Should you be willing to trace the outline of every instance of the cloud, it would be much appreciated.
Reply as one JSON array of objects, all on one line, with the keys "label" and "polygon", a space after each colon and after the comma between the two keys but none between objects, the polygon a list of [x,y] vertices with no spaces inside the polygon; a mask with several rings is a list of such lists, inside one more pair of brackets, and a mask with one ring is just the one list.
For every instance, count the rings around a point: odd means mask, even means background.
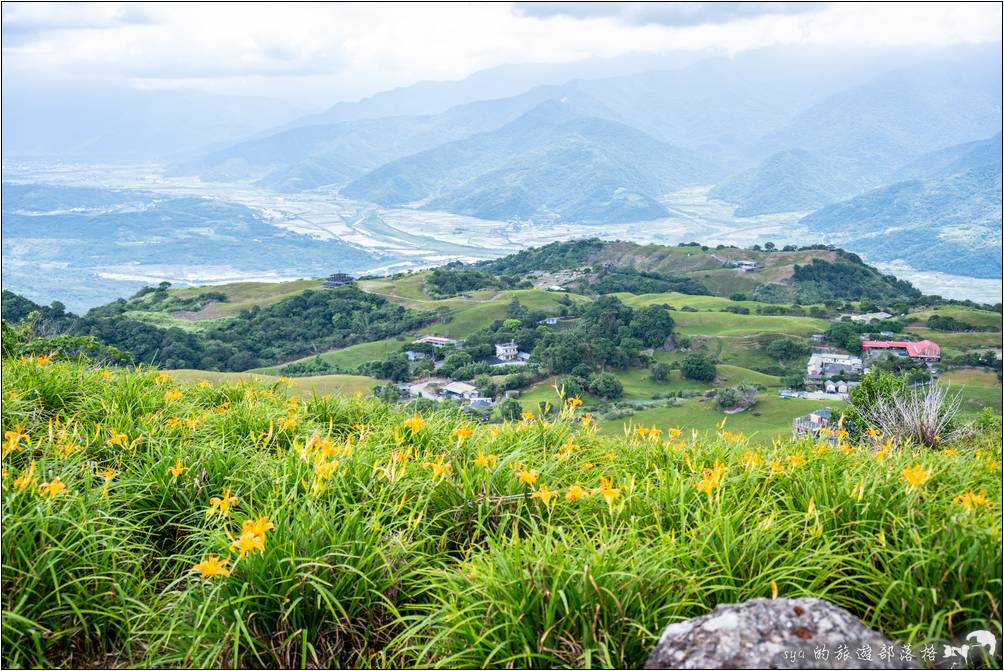
[{"label": "cloud", "polygon": [[1000,40],[1001,7],[1000,3],[628,3],[511,5],[498,3],[195,3],[3,3],[3,80],[42,81],[94,79],[109,83],[165,88],[196,87],[213,92],[292,97],[302,104],[324,106],[423,80],[460,79],[482,69],[508,64],[556,64],[631,56],[660,57],[684,52],[729,54],[773,46],[823,45],[851,49],[873,46],[939,47]]},{"label": "cloud", "polygon": [[658,24],[668,26],[691,26],[728,22],[765,15],[797,14],[824,10],[829,3],[823,2],[594,2],[515,2],[512,8],[521,15],[541,18],[562,16],[580,19],[601,18],[611,18],[633,25]]}]

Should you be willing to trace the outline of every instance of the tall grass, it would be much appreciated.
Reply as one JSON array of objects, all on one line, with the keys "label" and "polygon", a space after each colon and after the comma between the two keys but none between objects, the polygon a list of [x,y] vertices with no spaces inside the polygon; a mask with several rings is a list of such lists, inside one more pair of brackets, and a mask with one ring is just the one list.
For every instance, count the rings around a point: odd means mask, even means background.
[{"label": "tall grass", "polygon": [[[781,441],[762,449],[723,429],[707,435],[632,426],[623,437],[604,437],[568,403],[556,419],[529,418],[502,426],[475,426],[450,407],[415,422],[402,409],[359,397],[291,398],[284,385],[247,382],[184,386],[155,370],[108,371],[32,358],[3,363],[3,557],[3,663],[7,666],[131,665],[208,667],[403,666],[639,667],[667,623],[705,613],[717,604],[770,595],[773,582],[782,596],[816,596],[836,602],[895,640],[920,641],[1001,625],[1001,436],[984,434],[937,451],[871,437],[860,446]],[[275,527],[260,533],[264,551],[253,549],[242,559],[233,544],[260,515]],[[228,576],[202,577],[191,569],[212,554],[227,560]],[[210,504],[227,491],[238,500],[224,513]],[[57,476],[67,489],[54,494],[50,486]]]}]

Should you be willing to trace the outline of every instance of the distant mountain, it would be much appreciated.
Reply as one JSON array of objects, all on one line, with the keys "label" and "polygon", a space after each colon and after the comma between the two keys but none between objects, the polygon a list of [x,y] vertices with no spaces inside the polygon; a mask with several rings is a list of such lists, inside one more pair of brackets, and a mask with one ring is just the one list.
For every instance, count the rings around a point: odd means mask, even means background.
[{"label": "distant mountain", "polygon": [[657,198],[675,188],[714,181],[719,169],[694,153],[663,143],[635,129],[616,122],[578,114],[560,101],[548,101],[499,129],[446,144],[392,162],[350,183],[342,192],[346,196],[390,206],[441,210],[489,219],[532,217],[587,223],[640,221],[665,216],[667,211]]},{"label": "distant mountain", "polygon": [[862,188],[879,186],[893,179],[897,171],[924,153],[993,134],[1001,127],[1000,51],[994,57],[954,59],[915,67],[881,76],[865,84],[825,98],[797,115],[790,123],[767,134],[760,144],[759,151],[766,155],[789,149],[804,149]]},{"label": "distant mountain", "polygon": [[121,88],[114,89],[65,87],[54,90],[11,84],[4,83],[2,102],[3,128],[3,158],[53,159],[75,161],[116,160],[155,160],[176,159],[194,150],[237,140],[285,122],[303,113],[292,104],[272,99],[219,95],[193,91],[144,91]]},{"label": "distant mountain", "polygon": [[806,151],[798,150],[788,150],[774,154],[755,167],[731,177],[715,186],[709,193],[709,197],[736,205],[735,214],[742,217],[782,212],[803,211],[808,212],[857,192],[854,183],[826,163]]},{"label": "distant mountain", "polygon": [[902,181],[864,193],[852,199],[825,207],[800,221],[830,241],[866,255],[872,261],[905,260],[916,268],[980,278],[999,279],[1001,275],[1002,223],[1001,213],[1002,201],[1001,138],[1000,134],[989,140],[952,147],[933,154],[928,162],[920,161],[904,171],[927,177]]},{"label": "distant mountain", "polygon": [[[294,191],[342,185],[390,161],[445,143],[497,128],[515,119],[542,102],[562,93],[557,87],[544,86],[510,98],[475,102],[456,106],[440,114],[400,116],[350,121],[292,128],[275,134],[248,140],[209,153],[199,159],[171,167],[174,174],[199,174],[204,180],[256,180],[263,186],[281,191]],[[562,95],[569,108],[594,115],[613,116],[612,112],[582,93]]]}]

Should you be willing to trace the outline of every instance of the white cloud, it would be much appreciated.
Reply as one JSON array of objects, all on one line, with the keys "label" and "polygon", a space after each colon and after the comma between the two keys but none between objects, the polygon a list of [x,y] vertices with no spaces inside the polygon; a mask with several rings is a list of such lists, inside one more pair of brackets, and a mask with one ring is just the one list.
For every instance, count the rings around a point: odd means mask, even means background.
[{"label": "white cloud", "polygon": [[691,6],[686,12],[670,7],[570,7],[565,11],[528,10],[503,4],[308,4],[274,3],[85,4],[5,3],[3,7],[4,77],[37,79],[96,77],[150,86],[196,86],[210,90],[288,96],[320,106],[420,80],[461,78],[477,70],[508,63],[553,62],[675,50],[712,50],[729,53],[772,45],[941,46],[1001,40],[1001,7],[1000,3],[842,3],[781,12],[771,3],[756,3],[759,8]]}]

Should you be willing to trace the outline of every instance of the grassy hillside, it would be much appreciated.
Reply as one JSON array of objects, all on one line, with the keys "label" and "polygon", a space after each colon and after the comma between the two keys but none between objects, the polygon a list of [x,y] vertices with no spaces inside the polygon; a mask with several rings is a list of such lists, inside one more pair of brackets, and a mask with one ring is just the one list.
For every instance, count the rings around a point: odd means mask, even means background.
[{"label": "grassy hillside", "polygon": [[[292,392],[307,395],[322,395],[335,393],[344,395],[369,394],[380,381],[366,376],[354,375],[321,375],[312,377],[290,378],[286,377],[282,379]],[[273,384],[279,381],[276,376],[253,373],[229,373],[181,369],[167,372],[181,382],[190,383],[202,381],[236,383],[243,380],[250,380],[264,385]]]},{"label": "grassy hillside", "polygon": [[665,625],[709,612],[715,605],[770,595],[822,597],[848,610],[898,643],[920,645],[995,622],[1000,589],[1001,435],[984,435],[944,452],[891,444],[878,457],[869,444],[836,448],[783,440],[757,447],[729,421],[725,432],[700,425],[686,406],[675,419],[682,430],[605,435],[569,405],[560,417],[476,427],[447,408],[423,418],[373,400],[299,395],[290,398],[284,385],[262,381],[191,384],[154,370],[106,371],[33,358],[4,360],[2,422],[6,435],[3,482],[3,666],[62,666],[273,667],[640,667]]}]

